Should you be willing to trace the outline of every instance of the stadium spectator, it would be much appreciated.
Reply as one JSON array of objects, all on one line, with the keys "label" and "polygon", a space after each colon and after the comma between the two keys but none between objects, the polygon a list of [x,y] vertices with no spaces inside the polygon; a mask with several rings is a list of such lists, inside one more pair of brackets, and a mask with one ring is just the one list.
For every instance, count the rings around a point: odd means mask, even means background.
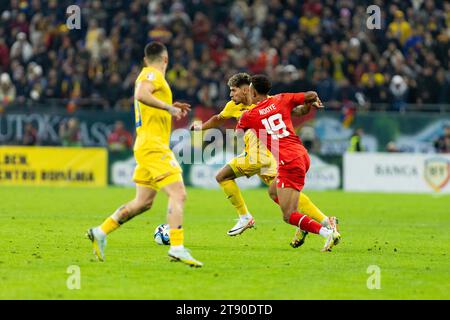
[{"label": "stadium spectator", "polygon": [[444,134],[437,139],[434,143],[434,146],[437,153],[450,153],[450,126],[446,126],[444,129]]},{"label": "stadium spectator", "polygon": [[362,143],[362,137],[364,133],[362,128],[357,128],[359,129],[356,129],[351,137],[350,142],[349,149],[348,147],[348,152],[361,152],[365,151],[365,149]]},{"label": "stadium spectator", "polygon": [[59,135],[62,146],[70,146],[68,147],[77,146],[82,146],[81,140],[81,136],[79,127],[79,123],[77,119],[75,118],[70,118],[69,120],[65,121],[63,121],[60,125],[59,131]]},{"label": "stadium spectator", "polygon": [[36,128],[30,123],[27,123],[25,126],[22,141],[22,145],[30,146],[39,144],[38,143],[38,136]]},{"label": "stadium spectator", "polygon": [[123,85],[122,85],[119,73],[115,72],[113,73],[112,73],[108,81],[107,85],[110,91],[110,94],[105,98],[109,101],[109,106],[113,107],[114,106],[118,106],[118,104],[123,95]]},{"label": "stadium spectator", "polygon": [[44,99],[60,98],[61,94],[60,82],[58,78],[58,73],[56,69],[51,69],[48,74],[47,81],[47,83],[43,92],[43,95]]},{"label": "stadium spectator", "polygon": [[436,80],[438,88],[436,102],[442,104],[450,104],[450,74],[447,70],[448,76],[443,69],[439,69],[436,74]]},{"label": "stadium spectator", "polygon": [[19,32],[17,35],[17,41],[12,45],[10,53],[10,58],[13,59],[17,58],[25,63],[29,61],[32,58],[33,54],[33,49],[30,43],[28,42],[26,34],[23,32]]},{"label": "stadium spectator", "polygon": [[130,132],[126,130],[123,121],[116,121],[114,129],[108,136],[108,146],[111,151],[121,151],[128,150],[132,149],[133,142],[133,138]]},{"label": "stadium spectator", "polygon": [[5,44],[5,40],[1,35],[0,37],[0,72],[4,72],[8,69],[9,65],[9,49],[6,43]]},{"label": "stadium spectator", "polygon": [[13,102],[15,100],[16,94],[16,89],[14,85],[11,81],[9,74],[3,72],[0,76],[0,104],[4,106],[9,104]]},{"label": "stadium spectator", "polygon": [[401,152],[401,151],[397,146],[394,141],[390,141],[386,146],[386,152],[394,153],[397,152]]},{"label": "stadium spectator", "polygon": [[394,109],[402,112],[405,111],[405,106],[408,87],[406,82],[403,77],[399,75],[395,75],[391,80],[389,88],[393,98],[392,105]]},{"label": "stadium spectator", "polygon": [[396,39],[402,44],[404,44],[411,34],[411,28],[410,24],[406,21],[404,17],[404,13],[400,10],[396,10],[394,16],[394,21],[390,23],[388,27],[389,37],[395,38]]}]

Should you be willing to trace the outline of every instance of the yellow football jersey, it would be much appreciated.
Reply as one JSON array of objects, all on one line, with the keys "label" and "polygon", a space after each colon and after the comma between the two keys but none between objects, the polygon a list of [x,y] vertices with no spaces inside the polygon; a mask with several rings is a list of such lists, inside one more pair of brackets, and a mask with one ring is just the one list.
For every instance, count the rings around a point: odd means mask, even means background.
[{"label": "yellow football jersey", "polygon": [[250,110],[256,106],[254,104],[250,105],[245,105],[241,103],[237,104],[232,100],[226,104],[224,108],[220,113],[220,117],[224,119],[228,119],[232,118],[239,119],[242,115],[243,111]]},{"label": "yellow football jersey", "polygon": [[[168,111],[154,107],[148,106],[140,102],[135,99],[134,104],[135,111],[136,129],[137,134],[135,143],[134,150],[141,149],[151,150],[157,152],[170,150],[169,148],[171,129],[172,117]],[[151,82],[155,89],[152,94],[158,99],[168,104],[172,105],[172,92],[164,76],[160,71],[153,67],[144,67],[136,80],[136,85],[141,81],[146,80]]]},{"label": "yellow football jersey", "polygon": [[[253,109],[257,105],[253,104],[249,105],[245,105],[241,103],[237,104],[231,99],[226,105],[219,115],[221,118],[226,119],[234,118],[238,120],[242,116],[243,112]],[[244,135],[245,153],[249,154],[250,153],[256,154],[261,152],[266,155],[270,155],[270,151],[268,151],[265,147],[261,145],[259,140],[255,134],[252,130],[247,130]]]}]

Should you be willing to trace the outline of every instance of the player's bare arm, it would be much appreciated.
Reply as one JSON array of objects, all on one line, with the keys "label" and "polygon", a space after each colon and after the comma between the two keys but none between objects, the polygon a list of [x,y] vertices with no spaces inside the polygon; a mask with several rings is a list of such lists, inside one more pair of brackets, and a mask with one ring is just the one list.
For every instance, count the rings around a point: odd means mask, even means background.
[{"label": "player's bare arm", "polygon": [[324,107],[320,99],[315,91],[307,91],[309,92],[305,92],[305,100],[303,105],[300,105],[296,107],[292,110],[292,115],[298,116],[302,116],[308,114],[311,110],[312,106],[318,109],[323,109]]},{"label": "player's bare arm", "polygon": [[137,83],[135,93],[135,98],[140,102],[146,105],[161,109],[166,110],[172,115],[178,119],[185,116],[191,109],[189,104],[179,102],[175,102],[171,105],[164,102],[156,98],[153,94],[155,89],[153,85],[150,81],[144,80]]},{"label": "player's bare arm", "polygon": [[221,116],[220,114],[215,114],[217,115],[214,115],[204,123],[199,122],[195,122],[191,125],[190,130],[194,131],[198,131],[207,130],[212,128],[216,128],[220,127],[225,123],[226,119]]}]

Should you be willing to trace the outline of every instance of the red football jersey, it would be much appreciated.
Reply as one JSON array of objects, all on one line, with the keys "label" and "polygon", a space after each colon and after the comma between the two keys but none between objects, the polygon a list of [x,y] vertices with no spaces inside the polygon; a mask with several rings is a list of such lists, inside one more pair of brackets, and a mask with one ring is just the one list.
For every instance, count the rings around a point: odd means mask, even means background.
[{"label": "red football jersey", "polygon": [[304,103],[304,93],[283,93],[268,98],[258,103],[254,108],[243,113],[237,125],[237,129],[247,130],[253,129],[258,137],[267,147],[277,159],[279,164],[287,163],[297,158],[307,152],[300,139],[295,133],[291,118],[291,113],[293,108]]}]

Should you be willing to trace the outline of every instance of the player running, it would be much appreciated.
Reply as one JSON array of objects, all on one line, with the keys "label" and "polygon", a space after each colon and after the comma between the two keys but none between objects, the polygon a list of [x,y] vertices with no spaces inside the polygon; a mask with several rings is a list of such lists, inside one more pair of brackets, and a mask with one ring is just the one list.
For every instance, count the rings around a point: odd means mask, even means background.
[{"label": "player running", "polygon": [[[240,234],[249,228],[253,227],[255,222],[253,217],[248,210],[240,190],[234,179],[244,176],[249,177],[257,174],[265,184],[269,186],[276,176],[277,172],[275,159],[265,145],[260,143],[253,131],[247,130],[244,136],[245,149],[240,156],[234,158],[220,170],[216,176],[217,181],[232,204],[238,213],[239,217],[238,222],[226,234],[233,236]],[[239,119],[242,113],[255,107],[251,102],[251,98],[249,93],[250,75],[243,73],[239,73],[232,76],[228,81],[231,99],[220,113],[211,117],[206,123],[195,123],[191,126],[191,130],[205,130],[222,126],[226,120],[232,118]],[[299,199],[299,207],[301,211],[325,226],[329,226],[331,217],[329,218],[321,212],[305,194],[301,193]],[[297,231],[291,245],[295,248],[301,246],[304,242],[307,232]],[[304,109],[296,108],[293,112],[297,114],[303,115]]]},{"label": "player running", "polygon": [[304,231],[319,234],[326,239],[325,244],[322,251],[330,251],[332,247],[338,243],[341,237],[336,228],[335,219],[330,219],[330,228],[325,227],[304,214],[298,212],[298,201],[304,185],[305,177],[310,165],[310,161],[307,151],[296,134],[292,124],[291,113],[295,107],[299,113],[307,113],[313,105],[317,107],[323,107],[316,93],[311,91],[304,93],[284,93],[269,97],[268,94],[271,88],[270,80],[264,75],[251,76],[250,93],[253,102],[257,105],[250,110],[243,113],[236,128],[248,131],[253,131],[257,136],[259,140],[263,142],[276,158],[278,163],[277,176],[269,188],[271,196],[281,207],[284,221],[295,226]]},{"label": "player running", "polygon": [[184,248],[183,211],[186,194],[182,176],[182,170],[169,146],[172,117],[180,118],[185,116],[190,109],[188,104],[176,102],[172,103],[172,92],[164,77],[168,63],[168,55],[167,48],[160,42],[150,42],[145,48],[144,66],[135,83],[135,109],[136,131],[137,135],[134,147],[134,154],[137,164],[134,172],[133,179],[136,183],[136,195],[135,199],[119,208],[98,227],[89,229],[87,234],[93,245],[94,253],[99,261],[104,261],[105,257],[106,236],[123,224],[138,215],[150,209],[158,191],[162,189],[168,196],[168,211],[167,218],[170,229],[170,247],[168,254],[173,260],[182,262],[191,266],[200,267],[202,263],[193,258],[188,250]]}]

